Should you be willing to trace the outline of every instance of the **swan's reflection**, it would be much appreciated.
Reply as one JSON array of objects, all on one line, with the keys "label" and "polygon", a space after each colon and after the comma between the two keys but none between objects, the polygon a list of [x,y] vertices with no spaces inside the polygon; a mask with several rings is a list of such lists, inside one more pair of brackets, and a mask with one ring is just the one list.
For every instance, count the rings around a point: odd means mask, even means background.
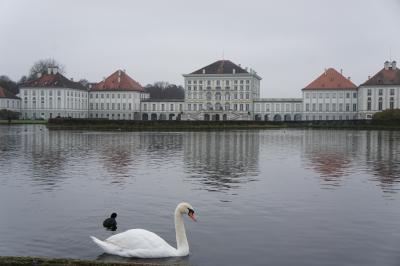
[{"label": "swan's reflection", "polygon": [[97,257],[97,260],[107,262],[127,262],[140,264],[149,265],[173,265],[186,266],[190,266],[191,264],[190,263],[189,256],[183,257],[176,257],[157,259],[149,259],[131,258],[127,258],[114,255],[106,254],[108,253],[103,253]]}]

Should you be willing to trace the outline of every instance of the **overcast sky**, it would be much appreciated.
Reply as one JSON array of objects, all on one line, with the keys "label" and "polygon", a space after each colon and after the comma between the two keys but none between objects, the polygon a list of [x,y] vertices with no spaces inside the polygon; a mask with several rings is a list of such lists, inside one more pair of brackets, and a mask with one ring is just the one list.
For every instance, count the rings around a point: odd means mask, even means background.
[{"label": "overcast sky", "polygon": [[357,85],[365,81],[368,75],[372,75],[381,69],[385,60],[393,59],[400,62],[400,0],[332,0],[226,1],[210,0],[194,1],[186,0],[106,1],[50,0],[36,1],[0,0],[0,75],[6,75],[15,80],[28,73],[34,61],[45,58],[54,58],[66,67],[66,76],[77,80],[83,78],[95,83],[118,69],[126,69],[128,74],[143,85],[163,80],[172,83],[183,84],[182,74],[189,73],[224,57],[238,64],[255,69],[262,78],[261,85],[261,97],[301,97],[301,89],[323,72],[326,67],[333,67],[350,77]]}]

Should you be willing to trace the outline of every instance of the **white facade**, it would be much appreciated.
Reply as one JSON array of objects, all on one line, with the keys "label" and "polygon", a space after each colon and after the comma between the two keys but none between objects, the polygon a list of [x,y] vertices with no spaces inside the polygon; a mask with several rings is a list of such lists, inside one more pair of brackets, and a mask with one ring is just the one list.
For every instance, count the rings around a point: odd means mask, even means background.
[{"label": "white facade", "polygon": [[102,118],[114,120],[140,120],[140,108],[141,100],[146,99],[149,95],[138,91],[119,91],[115,90],[113,91],[91,91],[89,94],[89,118]]},{"label": "white facade", "polygon": [[374,87],[367,86],[363,86],[359,87],[359,94],[358,98],[359,108],[358,112],[359,112],[360,119],[371,119],[374,113],[389,109],[400,108],[400,85],[392,86],[372,86]]},{"label": "white facade", "polygon": [[250,69],[250,72],[244,70],[240,67],[227,60],[220,60],[211,65],[217,65],[230,64],[229,67],[230,72],[217,73],[217,71],[209,71],[209,66],[205,67],[202,71],[184,75],[185,101],[185,114],[184,116],[186,120],[252,120],[253,112],[253,101],[259,99],[260,95],[260,83],[261,77],[258,76],[256,72]]},{"label": "white facade", "polygon": [[300,98],[262,98],[254,101],[254,120],[259,121],[298,121],[302,119],[303,100]]},{"label": "white facade", "polygon": [[371,119],[374,114],[383,110],[400,108],[400,71],[396,65],[396,61],[389,62],[385,61],[384,68],[373,77],[363,84],[358,89],[358,100],[359,108],[358,110],[360,119]]},{"label": "white facade", "polygon": [[141,120],[181,120],[184,109],[185,104],[184,100],[154,100],[148,99],[141,102]]},{"label": "white facade", "polygon": [[303,90],[303,120],[350,120],[357,119],[357,111],[358,105],[357,90],[352,89],[348,90],[340,89],[342,90],[319,90]]},{"label": "white facade", "polygon": [[0,110],[5,109],[16,112],[20,112],[20,99],[16,98],[0,98]]},{"label": "white facade", "polygon": [[21,117],[24,119],[46,119],[58,117],[87,118],[88,116],[88,92],[82,90],[70,88],[60,88],[32,87],[20,87],[21,109]]}]

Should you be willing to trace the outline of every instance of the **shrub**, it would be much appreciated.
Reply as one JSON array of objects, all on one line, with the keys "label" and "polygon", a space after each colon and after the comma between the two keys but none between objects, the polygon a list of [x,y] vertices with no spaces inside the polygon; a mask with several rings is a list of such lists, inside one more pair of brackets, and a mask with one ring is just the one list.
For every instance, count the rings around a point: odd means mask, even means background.
[{"label": "shrub", "polygon": [[373,121],[380,123],[380,122],[387,123],[393,123],[395,124],[400,123],[400,109],[388,109],[381,112],[375,113],[373,117]]},{"label": "shrub", "polygon": [[14,120],[19,118],[19,113],[17,112],[5,109],[1,109],[3,110],[0,110],[0,120],[7,120],[12,119]]}]

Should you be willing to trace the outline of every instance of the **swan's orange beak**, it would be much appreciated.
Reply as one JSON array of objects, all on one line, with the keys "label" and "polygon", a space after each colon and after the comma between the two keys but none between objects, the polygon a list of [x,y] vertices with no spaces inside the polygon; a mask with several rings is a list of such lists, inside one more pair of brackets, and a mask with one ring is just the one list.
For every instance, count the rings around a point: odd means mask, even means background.
[{"label": "swan's orange beak", "polygon": [[188,215],[192,220],[196,222],[197,221],[195,216],[194,212],[190,212]]}]

